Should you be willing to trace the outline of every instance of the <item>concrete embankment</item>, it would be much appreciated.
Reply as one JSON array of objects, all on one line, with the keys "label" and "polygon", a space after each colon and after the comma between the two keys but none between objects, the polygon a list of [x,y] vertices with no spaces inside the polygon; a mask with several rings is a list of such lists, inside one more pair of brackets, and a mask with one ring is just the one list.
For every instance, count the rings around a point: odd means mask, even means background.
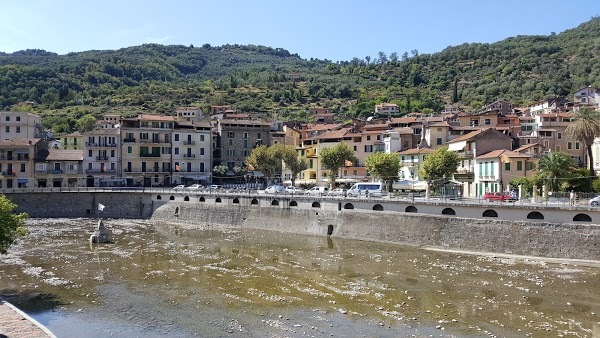
[{"label": "concrete embankment", "polygon": [[217,227],[232,227],[271,230],[303,234],[349,238],[363,240],[381,241],[401,244],[485,252],[492,252],[569,259],[600,260],[600,226],[579,224],[557,223],[462,218],[453,216],[362,210],[299,209],[278,206],[272,207],[241,205],[203,204],[171,201],[155,209],[152,219],[202,228]]}]

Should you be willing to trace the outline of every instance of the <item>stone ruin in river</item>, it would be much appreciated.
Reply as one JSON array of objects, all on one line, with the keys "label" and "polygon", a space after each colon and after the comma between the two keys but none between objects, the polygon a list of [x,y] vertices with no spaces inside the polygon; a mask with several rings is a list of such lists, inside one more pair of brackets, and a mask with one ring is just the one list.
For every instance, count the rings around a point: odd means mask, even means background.
[{"label": "stone ruin in river", "polygon": [[103,221],[99,219],[97,228],[94,233],[90,236],[90,240],[89,238],[90,243],[111,243],[111,235],[110,230],[107,229],[104,225]]}]

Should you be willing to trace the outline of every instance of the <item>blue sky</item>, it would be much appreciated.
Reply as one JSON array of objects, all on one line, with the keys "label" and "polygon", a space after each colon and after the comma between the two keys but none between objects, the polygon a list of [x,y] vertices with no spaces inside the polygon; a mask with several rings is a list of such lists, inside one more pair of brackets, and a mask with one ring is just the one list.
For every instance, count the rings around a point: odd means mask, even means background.
[{"label": "blue sky", "polygon": [[206,42],[214,46],[226,44],[252,44],[283,48],[304,58],[316,58],[336,61],[368,56],[376,57],[379,51],[401,54],[416,49],[421,53],[436,53],[448,46],[471,42],[495,42],[511,36],[558,33],[577,26],[600,14],[600,1],[574,2],[570,1],[510,0],[495,1],[447,0],[432,1],[398,0],[345,1],[309,0],[289,1],[283,0],[171,1],[57,0],[21,0],[4,2],[0,8],[0,51],[8,53],[24,49],[43,49],[61,54],[96,49],[116,49],[146,43],[175,44],[200,46]]}]

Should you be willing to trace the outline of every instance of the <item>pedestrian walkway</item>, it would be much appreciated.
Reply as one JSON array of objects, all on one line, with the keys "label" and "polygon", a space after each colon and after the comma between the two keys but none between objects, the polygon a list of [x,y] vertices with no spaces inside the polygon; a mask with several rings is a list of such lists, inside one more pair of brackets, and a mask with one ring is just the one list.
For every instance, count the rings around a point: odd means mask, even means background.
[{"label": "pedestrian walkway", "polygon": [[0,338],[8,337],[9,338],[56,338],[56,336],[47,329],[32,318],[9,303],[4,301],[0,300]]}]

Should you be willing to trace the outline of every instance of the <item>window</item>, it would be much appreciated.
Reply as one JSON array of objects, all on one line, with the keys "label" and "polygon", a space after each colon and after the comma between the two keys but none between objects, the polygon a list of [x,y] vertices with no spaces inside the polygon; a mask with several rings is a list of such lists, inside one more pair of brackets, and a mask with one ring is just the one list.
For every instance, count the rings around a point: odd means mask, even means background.
[{"label": "window", "polygon": [[180,148],[176,147],[174,149],[174,154],[177,155],[179,154],[179,149]]},{"label": "window", "polygon": [[89,170],[93,169],[92,164],[93,163],[88,163],[88,168]]},{"label": "window", "polygon": [[438,132],[441,132],[442,130],[441,126],[440,128],[439,126],[437,129]]},{"label": "window", "polygon": [[20,126],[16,126],[16,133],[20,133]]},{"label": "window", "polygon": [[200,148],[200,153],[201,157],[203,155],[205,155],[205,148]]},{"label": "window", "polygon": [[8,126],[5,127],[5,132],[8,133],[10,132],[10,127]]},{"label": "window", "polygon": [[364,147],[364,151],[367,152],[373,152],[373,145],[365,145]]},{"label": "window", "polygon": [[568,141],[570,142],[567,142],[567,149],[570,150],[572,149],[572,142]]},{"label": "window", "polygon": [[127,149],[127,153],[130,154],[132,153],[132,146],[128,146]]},{"label": "window", "polygon": [[92,150],[88,150],[88,157],[93,157],[93,151]]},{"label": "window", "polygon": [[262,138],[262,133],[258,132],[260,133],[257,133],[257,140],[261,140]]},{"label": "window", "polygon": [[367,135],[367,139],[366,137],[367,141],[371,140],[371,136],[369,135]]},{"label": "window", "polygon": [[510,171],[510,162],[506,163],[505,162],[504,170],[506,171]]},{"label": "window", "polygon": [[227,152],[227,156],[235,156],[235,150],[233,149],[228,149]]},{"label": "window", "polygon": [[234,132],[233,131],[229,131],[228,133],[228,137],[230,138],[234,138]]},{"label": "window", "polygon": [[228,143],[230,146],[233,145],[233,139],[229,139],[228,142]]},{"label": "window", "polygon": [[353,151],[356,152],[357,151],[357,147],[355,144],[353,147]]},{"label": "window", "polygon": [[143,140],[148,140],[149,136],[149,134],[147,133],[140,133],[140,139]]},{"label": "window", "polygon": [[560,139],[558,140],[562,139],[562,134],[563,133],[559,132],[557,134],[557,139]]},{"label": "window", "polygon": [[520,171],[523,169],[522,161],[517,161],[517,170]]},{"label": "window", "polygon": [[442,143],[442,138],[437,138],[436,140],[436,144],[439,145],[443,144]]},{"label": "window", "polygon": [[202,141],[202,143],[205,139],[205,135],[200,135],[200,141]]},{"label": "window", "polygon": [[16,121],[21,121],[21,117],[19,116],[17,116],[16,119]]},{"label": "window", "polygon": [[174,141],[179,141],[179,134],[174,134]]},{"label": "window", "polygon": [[10,121],[10,116],[6,116],[5,119],[5,121]]},{"label": "window", "polygon": [[109,156],[114,157],[115,157],[115,150],[111,150],[111,155]]},{"label": "window", "polygon": [[244,132],[243,137],[244,139],[248,139],[248,133],[246,132]]},{"label": "window", "polygon": [[313,168],[313,159],[309,159],[309,168]]},{"label": "window", "polygon": [[484,124],[487,125],[491,125],[491,119],[487,118],[484,120]]},{"label": "window", "polygon": [[26,166],[23,162],[20,166],[20,172],[24,172],[26,171],[26,167],[24,166]]},{"label": "window", "polygon": [[248,141],[249,140],[245,139],[243,141],[243,146],[244,148],[248,148]]},{"label": "window", "polygon": [[581,143],[577,142],[575,144],[575,149],[579,150],[580,148],[580,144]]},{"label": "window", "polygon": [[77,143],[78,139],[76,138],[74,138],[73,141],[73,145],[77,145]]}]

